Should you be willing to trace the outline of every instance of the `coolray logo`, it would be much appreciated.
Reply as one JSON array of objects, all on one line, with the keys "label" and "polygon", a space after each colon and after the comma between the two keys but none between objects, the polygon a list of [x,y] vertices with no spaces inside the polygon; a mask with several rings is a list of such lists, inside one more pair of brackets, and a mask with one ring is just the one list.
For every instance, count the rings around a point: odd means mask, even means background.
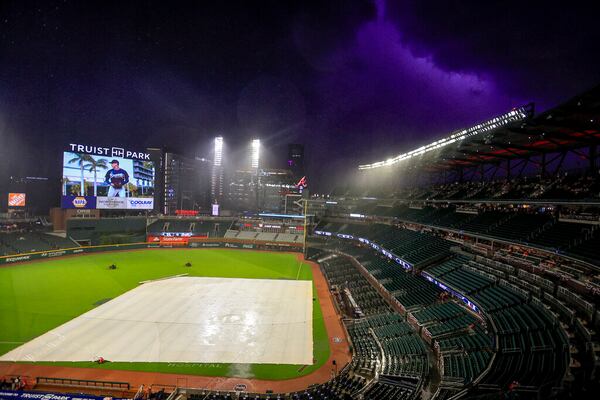
[{"label": "coolray logo", "polygon": [[128,198],[126,204],[126,208],[129,209],[144,209],[148,210],[153,208],[154,204],[154,199],[150,198]]},{"label": "coolray logo", "polygon": [[149,205],[153,203],[153,201],[151,200],[129,200],[129,203],[133,205],[135,204],[142,205]]},{"label": "coolray logo", "polygon": [[68,151],[78,153],[91,154],[103,156],[107,156],[120,158],[124,158],[144,160],[150,161],[150,154],[145,152],[127,150],[123,148],[117,147],[110,147],[94,146],[71,143],[70,142]]},{"label": "coolray logo", "polygon": [[86,197],[77,196],[79,197],[75,197],[72,201],[72,203],[75,208],[84,208],[87,204],[87,200],[84,198]]}]

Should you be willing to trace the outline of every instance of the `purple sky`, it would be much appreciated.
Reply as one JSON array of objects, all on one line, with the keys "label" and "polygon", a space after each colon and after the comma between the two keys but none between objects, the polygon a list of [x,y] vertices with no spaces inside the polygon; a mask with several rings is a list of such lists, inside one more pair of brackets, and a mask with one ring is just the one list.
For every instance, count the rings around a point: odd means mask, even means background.
[{"label": "purple sky", "polygon": [[214,134],[224,134],[231,161],[245,162],[244,148],[254,134],[261,137],[272,154],[269,161],[273,165],[285,165],[285,146],[292,142],[305,143],[311,181],[323,191],[357,163],[382,159],[533,100],[540,109],[550,107],[599,83],[597,14],[583,2],[569,2],[570,7],[554,2],[409,1],[257,1],[181,4],[154,2],[103,2],[101,7],[91,2],[61,1],[3,2],[0,11],[0,157],[4,173],[59,175],[62,144],[71,140],[108,145],[170,146],[176,150],[203,155]]}]

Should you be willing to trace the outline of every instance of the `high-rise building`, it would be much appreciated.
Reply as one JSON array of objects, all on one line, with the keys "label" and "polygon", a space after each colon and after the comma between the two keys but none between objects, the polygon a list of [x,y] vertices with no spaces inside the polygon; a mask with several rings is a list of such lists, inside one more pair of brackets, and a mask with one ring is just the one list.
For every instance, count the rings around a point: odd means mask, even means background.
[{"label": "high-rise building", "polygon": [[232,175],[228,190],[229,208],[239,211],[258,211],[283,212],[285,208],[286,195],[293,194],[297,194],[298,190],[292,177],[291,172],[287,169],[272,169],[264,168],[259,170],[257,176],[255,170],[237,170]]},{"label": "high-rise building", "polygon": [[133,181],[136,185],[141,194],[146,195],[150,195],[154,194],[154,174],[153,170],[154,164],[150,162],[138,160],[133,160],[133,171],[132,175]]},{"label": "high-rise building", "polygon": [[178,154],[167,152],[164,156],[164,166],[163,213],[169,215],[175,214],[176,210],[196,210],[202,212],[210,212],[210,192],[208,184],[210,181],[210,165],[200,158],[193,158],[182,156]]}]

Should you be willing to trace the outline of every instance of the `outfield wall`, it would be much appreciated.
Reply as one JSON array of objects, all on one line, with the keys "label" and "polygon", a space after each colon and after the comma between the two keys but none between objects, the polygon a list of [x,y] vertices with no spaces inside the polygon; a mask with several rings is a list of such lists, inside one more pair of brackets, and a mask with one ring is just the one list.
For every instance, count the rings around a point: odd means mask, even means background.
[{"label": "outfield wall", "polygon": [[291,251],[302,252],[303,247],[296,244],[263,242],[251,241],[253,242],[246,242],[238,240],[232,240],[214,239],[216,240],[197,241],[191,242],[186,245],[180,245],[152,243],[145,242],[141,243],[109,245],[89,246],[55,250],[20,254],[0,257],[0,265],[10,264],[48,259],[57,257],[77,255],[87,253],[92,253],[108,251],[135,250],[149,248],[219,248],[242,249],[256,250],[279,251]]}]

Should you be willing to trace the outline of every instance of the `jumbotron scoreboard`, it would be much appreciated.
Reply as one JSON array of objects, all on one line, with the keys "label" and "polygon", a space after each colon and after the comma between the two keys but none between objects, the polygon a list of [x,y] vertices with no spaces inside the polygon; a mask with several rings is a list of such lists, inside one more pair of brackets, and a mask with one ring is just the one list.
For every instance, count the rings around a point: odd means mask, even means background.
[{"label": "jumbotron scoreboard", "polygon": [[63,154],[62,196],[61,207],[67,209],[104,209],[127,210],[150,210],[154,208],[155,182],[155,176],[156,172],[154,163],[148,152],[120,147],[105,147],[69,143]]}]

